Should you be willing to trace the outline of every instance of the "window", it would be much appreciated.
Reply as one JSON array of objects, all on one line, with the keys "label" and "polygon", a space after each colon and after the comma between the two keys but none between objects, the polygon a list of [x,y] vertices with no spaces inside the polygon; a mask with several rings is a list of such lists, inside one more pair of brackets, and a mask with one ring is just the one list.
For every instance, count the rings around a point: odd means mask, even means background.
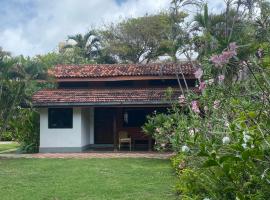
[{"label": "window", "polygon": [[73,109],[71,108],[49,108],[48,111],[48,124],[49,128],[73,128]]}]

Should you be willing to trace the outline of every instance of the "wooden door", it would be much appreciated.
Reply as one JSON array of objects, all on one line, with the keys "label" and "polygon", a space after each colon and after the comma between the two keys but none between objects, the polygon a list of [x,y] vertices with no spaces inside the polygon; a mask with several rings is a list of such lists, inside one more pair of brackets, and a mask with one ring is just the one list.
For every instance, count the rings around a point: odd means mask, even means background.
[{"label": "wooden door", "polygon": [[114,120],[115,112],[116,110],[112,108],[95,108],[95,118],[94,116],[95,122],[94,126],[95,132],[95,144],[114,144]]}]

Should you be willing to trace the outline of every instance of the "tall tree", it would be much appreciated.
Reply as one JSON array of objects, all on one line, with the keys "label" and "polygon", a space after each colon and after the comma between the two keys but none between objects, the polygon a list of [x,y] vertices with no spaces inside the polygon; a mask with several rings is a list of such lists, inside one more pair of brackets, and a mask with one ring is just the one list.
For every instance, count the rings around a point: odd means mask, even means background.
[{"label": "tall tree", "polygon": [[118,24],[113,24],[109,26],[107,30],[101,32],[106,48],[110,51],[113,56],[118,57],[121,62],[129,62],[134,63],[145,62],[149,62],[158,58],[158,56],[163,55],[166,51],[167,48],[170,43],[170,34],[172,31],[172,22],[169,13],[160,13],[156,15],[147,15],[143,17],[129,19],[122,22]]}]

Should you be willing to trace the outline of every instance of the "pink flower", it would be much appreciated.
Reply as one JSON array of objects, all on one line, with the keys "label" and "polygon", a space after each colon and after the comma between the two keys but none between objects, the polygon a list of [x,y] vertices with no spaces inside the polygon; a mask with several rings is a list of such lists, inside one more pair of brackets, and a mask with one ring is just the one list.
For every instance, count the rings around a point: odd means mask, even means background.
[{"label": "pink flower", "polygon": [[221,83],[225,78],[225,76],[223,75],[220,75],[219,74],[218,79]]},{"label": "pink flower", "polygon": [[199,104],[199,102],[195,100],[191,102],[192,108],[192,110],[196,113],[200,113]]},{"label": "pink flower", "polygon": [[178,97],[179,101],[180,104],[185,103],[185,96],[183,95],[181,95]]},{"label": "pink flower", "polygon": [[213,55],[210,59],[211,62],[217,67],[222,67],[223,63],[222,58],[218,55]]},{"label": "pink flower", "polygon": [[203,70],[200,68],[198,68],[195,72],[195,74],[194,72],[195,78],[196,78],[200,80],[203,74]]},{"label": "pink flower", "polygon": [[237,55],[236,49],[239,47],[235,44],[237,43],[230,43],[227,51],[223,51],[220,55],[213,55],[210,59],[211,62],[217,67],[221,67],[226,64],[228,64],[230,59],[235,56]]},{"label": "pink flower", "polygon": [[203,80],[201,83],[200,81],[199,90],[203,91],[204,89],[205,91],[206,85],[206,84]]},{"label": "pink flower", "polygon": [[219,100],[215,100],[214,103],[213,107],[214,109],[218,109],[220,105],[220,101]]}]

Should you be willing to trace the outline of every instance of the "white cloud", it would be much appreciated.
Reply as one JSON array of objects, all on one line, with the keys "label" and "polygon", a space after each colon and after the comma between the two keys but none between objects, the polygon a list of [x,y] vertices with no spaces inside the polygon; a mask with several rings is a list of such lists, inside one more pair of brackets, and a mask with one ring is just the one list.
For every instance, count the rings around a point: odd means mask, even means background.
[{"label": "white cloud", "polygon": [[[18,22],[9,26],[1,27],[0,32],[0,44],[5,50],[10,51],[15,55],[23,54],[32,56],[38,54],[43,54],[56,49],[59,42],[65,40],[69,34],[84,33],[92,27],[97,27],[110,22],[117,21],[123,18],[141,16],[147,13],[153,13],[169,7],[170,0],[128,0],[119,5],[113,0],[59,0],[55,1],[41,0],[32,0],[34,3],[34,14],[26,20],[18,20]],[[8,20],[10,16],[19,15],[11,10],[6,12],[8,13],[4,20]],[[29,11],[24,9],[20,12],[27,12]],[[23,2],[23,0],[14,0],[17,1]],[[31,2],[30,0],[24,1],[27,2]],[[217,5],[217,1],[215,1],[215,5]]]},{"label": "white cloud", "polygon": [[[127,17],[134,17],[143,15],[147,12],[152,13],[162,9],[168,7],[169,3],[165,0],[130,0],[119,5],[113,0],[63,0],[52,1],[42,0],[36,0],[35,3],[36,15],[29,19],[12,26],[1,28],[0,33],[0,46],[16,55],[22,54],[32,56],[38,54],[42,54],[56,49],[58,43],[66,39],[68,35],[79,33],[84,33],[92,27],[97,26]],[[9,11],[8,15],[13,16],[17,14]],[[27,10],[22,11],[27,13]],[[8,16],[5,17],[8,21]]]}]

